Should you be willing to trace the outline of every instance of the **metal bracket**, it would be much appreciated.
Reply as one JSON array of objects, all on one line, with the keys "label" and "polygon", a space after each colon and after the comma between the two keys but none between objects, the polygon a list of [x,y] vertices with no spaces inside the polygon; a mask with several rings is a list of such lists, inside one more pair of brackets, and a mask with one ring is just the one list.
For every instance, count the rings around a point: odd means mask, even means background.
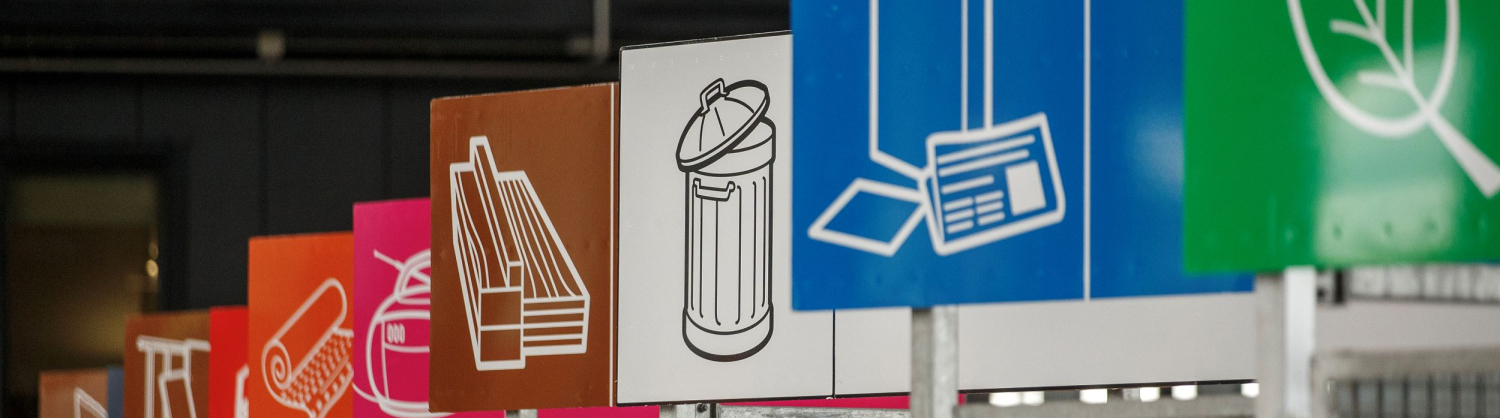
[{"label": "metal bracket", "polygon": [[716,405],[704,403],[697,403],[695,404],[661,405],[659,409],[659,418],[712,418],[715,406]]}]

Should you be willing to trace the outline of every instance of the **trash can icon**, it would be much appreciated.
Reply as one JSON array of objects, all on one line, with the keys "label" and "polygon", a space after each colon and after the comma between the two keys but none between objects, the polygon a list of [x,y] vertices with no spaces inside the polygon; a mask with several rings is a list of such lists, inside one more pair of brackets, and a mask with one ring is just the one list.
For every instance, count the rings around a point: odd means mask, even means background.
[{"label": "trash can icon", "polygon": [[745,80],[726,85],[722,78],[711,82],[698,96],[698,106],[679,139],[676,163],[686,177],[685,220],[686,235],[683,334],[689,349],[702,358],[715,361],[736,361],[752,356],[769,342],[774,327],[771,278],[773,164],[775,157],[776,124],[765,116],[770,103],[768,88],[759,81]]}]

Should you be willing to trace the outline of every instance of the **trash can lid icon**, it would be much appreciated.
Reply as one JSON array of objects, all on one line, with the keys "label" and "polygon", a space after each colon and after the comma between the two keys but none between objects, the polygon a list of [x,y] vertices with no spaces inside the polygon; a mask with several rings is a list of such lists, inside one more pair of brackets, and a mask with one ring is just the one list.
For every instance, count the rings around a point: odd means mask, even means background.
[{"label": "trash can lid icon", "polygon": [[[726,86],[723,79],[717,79],[706,87],[700,94],[699,108],[689,121],[680,137],[677,156],[680,170],[685,172],[710,171],[723,175],[731,175],[754,169],[769,162],[774,157],[773,146],[762,147],[774,138],[775,126],[765,115],[770,103],[768,90],[764,83],[753,80],[739,81]],[[718,167],[704,170],[722,159],[726,161]]]}]

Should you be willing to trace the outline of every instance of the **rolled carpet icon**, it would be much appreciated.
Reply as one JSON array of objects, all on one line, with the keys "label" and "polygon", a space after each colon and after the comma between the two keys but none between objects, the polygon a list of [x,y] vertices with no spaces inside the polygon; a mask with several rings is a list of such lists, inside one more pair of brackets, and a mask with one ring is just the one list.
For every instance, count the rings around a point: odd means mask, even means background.
[{"label": "rolled carpet icon", "polygon": [[316,290],[282,326],[265,345],[262,355],[262,372],[268,391],[282,405],[306,412],[310,418],[323,418],[331,408],[347,391],[352,381],[353,371],[350,362],[353,333],[351,329],[340,328],[345,319],[348,306],[347,297],[341,283],[330,277]]}]

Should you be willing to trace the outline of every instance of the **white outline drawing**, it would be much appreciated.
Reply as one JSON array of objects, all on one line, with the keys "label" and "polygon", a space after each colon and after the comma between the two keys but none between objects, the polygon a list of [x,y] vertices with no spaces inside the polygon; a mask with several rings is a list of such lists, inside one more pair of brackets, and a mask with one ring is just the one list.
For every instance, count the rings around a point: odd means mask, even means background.
[{"label": "white outline drawing", "polygon": [[[586,352],[590,296],[568,252],[525,171],[498,171],[486,136],[470,137],[470,162],[451,163],[449,169],[453,242],[476,370],[485,371],[525,369],[528,356],[582,354]],[[466,196],[475,195],[473,204]]]},{"label": "white outline drawing", "polygon": [[772,265],[774,175],[776,125],[766,116],[771,100],[766,84],[749,78],[726,85],[722,78],[710,82],[698,95],[697,108],[682,131],[673,164],[685,175],[684,305],[682,319],[683,339],[690,351],[704,359],[729,363],[749,358],[767,346],[774,332]]},{"label": "white outline drawing", "polygon": [[[915,181],[915,189],[857,177],[808,228],[808,236],[820,241],[888,257],[895,254],[919,223],[926,220],[935,253],[947,256],[1059,223],[1066,214],[1064,191],[1045,113],[1039,113],[997,125],[993,121],[993,0],[984,1],[983,54],[983,127],[968,129],[969,53],[968,0],[961,0],[961,126],[961,130],[931,133],[926,140],[927,162],[921,168],[885,152],[879,148],[879,0],[870,0],[869,125],[868,152],[871,161]],[[829,224],[860,192],[917,205],[889,242],[827,228]],[[1055,198],[1055,209],[1039,212],[1033,197],[1049,186]],[[1004,175],[978,173],[946,185],[943,177],[983,170],[1002,170]],[[1025,149],[1039,140],[1045,160]],[[1010,193],[1011,187],[1023,183],[1031,193]],[[935,152],[939,146],[968,146],[956,151]],[[1041,184],[1041,170],[1047,170],[1051,184]],[[944,195],[955,193],[953,201],[945,203]],[[974,196],[974,191],[990,192]],[[1040,167],[1038,161],[1044,161],[1047,167]],[[1024,135],[1034,129],[1040,133]]]},{"label": "white outline drawing", "polygon": [[1345,120],[1366,133],[1390,139],[1402,139],[1425,127],[1430,128],[1474,184],[1486,198],[1492,198],[1500,188],[1500,168],[1442,115],[1441,110],[1450,92],[1459,53],[1460,31],[1459,0],[1447,0],[1445,40],[1439,73],[1431,92],[1423,93],[1416,83],[1413,32],[1413,0],[1404,0],[1401,56],[1397,55],[1388,38],[1386,0],[1377,0],[1373,14],[1365,0],[1352,0],[1364,23],[1335,19],[1328,22],[1332,33],[1350,36],[1365,41],[1378,49],[1390,71],[1365,70],[1357,73],[1357,82],[1367,86],[1391,89],[1408,95],[1417,110],[1398,119],[1383,118],[1367,112],[1341,93],[1324,68],[1311,39],[1300,0],[1287,0],[1293,26],[1302,58],[1319,92],[1329,106]]},{"label": "white outline drawing", "polygon": [[[108,418],[107,409],[85,391],[81,388],[75,387],[73,395],[73,412],[74,418]],[[83,412],[88,412],[90,416],[85,416]]]},{"label": "white outline drawing", "polygon": [[[386,364],[388,353],[426,355],[430,349],[427,345],[416,346],[408,345],[403,321],[430,321],[430,277],[431,253],[429,249],[420,251],[401,262],[375,250],[371,256],[396,269],[397,275],[393,291],[377,308],[370,319],[363,348],[366,374],[370,389],[368,393],[356,384],[353,389],[363,398],[378,405],[383,412],[389,415],[402,418],[430,418],[447,416],[452,414],[430,412],[427,400],[406,400],[392,399],[390,391],[390,371]],[[379,379],[375,365],[375,358],[380,358]],[[428,341],[424,337],[418,341]],[[379,345],[375,344],[378,335]]]},{"label": "white outline drawing", "polygon": [[[139,335],[136,340],[136,349],[145,354],[144,418],[198,418],[192,386],[192,374],[193,352],[210,353],[210,345],[208,341],[193,339],[175,340],[146,335]],[[184,388],[188,409],[186,417],[172,412],[168,383],[181,382]],[[162,373],[158,374],[156,364],[158,356],[162,363]],[[160,416],[156,415],[156,403],[159,399],[161,405]],[[174,359],[180,359],[180,363],[174,363]]]},{"label": "white outline drawing", "polygon": [[240,368],[236,374],[236,386],[234,410],[234,418],[249,418],[249,403],[246,391],[246,385],[249,375],[249,368],[247,363]]},{"label": "white outline drawing", "polygon": [[[340,328],[348,313],[348,299],[342,284],[335,278],[327,278],[287,320],[265,345],[262,354],[262,372],[267,390],[277,402],[287,407],[305,412],[312,418],[323,418],[328,412],[345,394],[353,380],[353,370],[350,363],[353,334],[352,329]],[[291,356],[282,339],[295,327],[300,331],[309,328],[319,336],[297,359],[294,368]],[[337,304],[338,314],[328,323],[302,323],[305,314],[313,307],[329,308]]]}]

